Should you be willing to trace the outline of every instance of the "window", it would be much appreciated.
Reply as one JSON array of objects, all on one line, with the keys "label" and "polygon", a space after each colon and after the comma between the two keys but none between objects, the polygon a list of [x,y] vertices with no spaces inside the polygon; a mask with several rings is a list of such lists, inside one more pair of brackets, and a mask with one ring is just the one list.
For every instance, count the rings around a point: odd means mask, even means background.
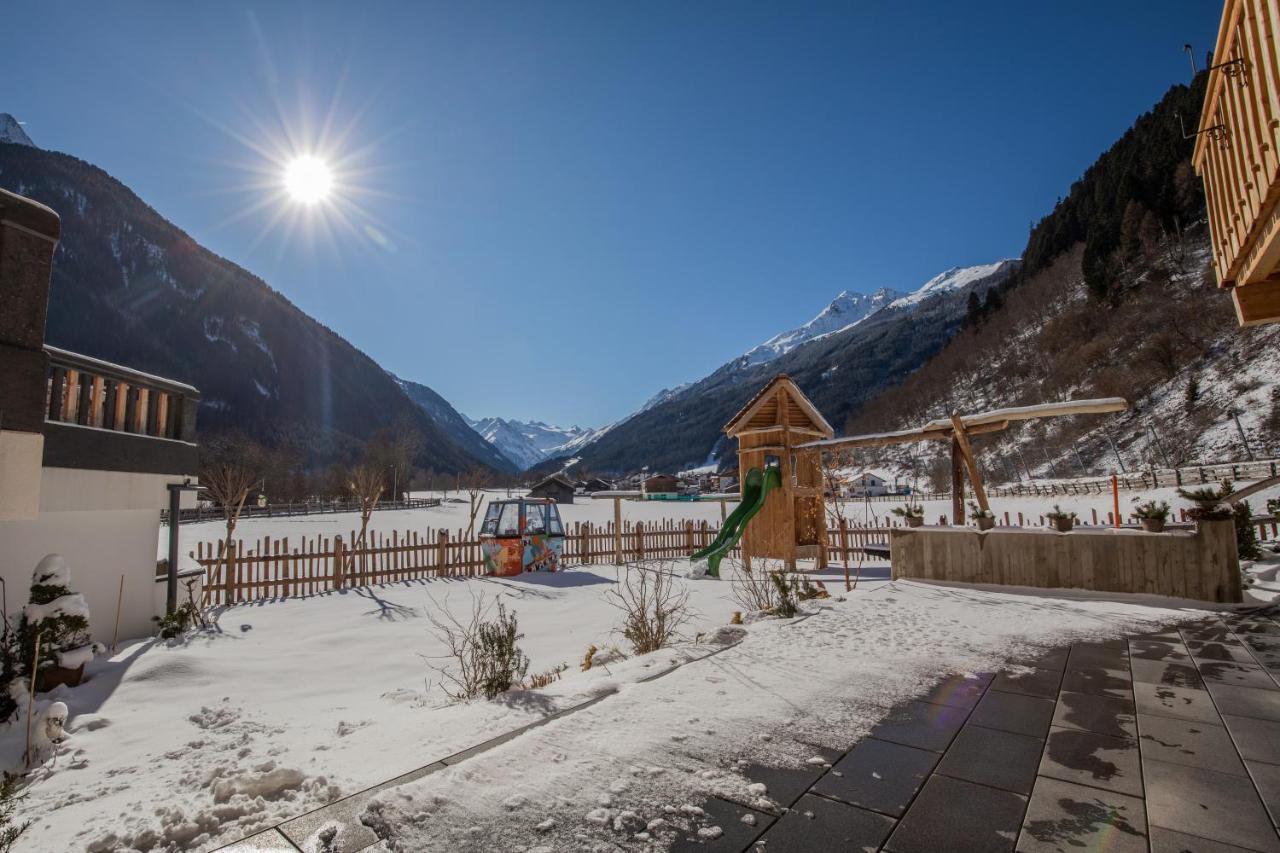
[{"label": "window", "polygon": [[519,504],[514,502],[501,505],[501,514],[498,526],[498,535],[507,536],[518,536],[520,532],[519,527]]},{"label": "window", "polygon": [[485,518],[482,526],[481,533],[485,535],[493,535],[497,533],[498,527],[499,515],[501,511],[501,505],[496,503],[491,503],[487,508]]},{"label": "window", "polygon": [[542,504],[525,504],[525,511],[526,523],[525,528],[526,532],[539,534],[546,532],[546,505]]},{"label": "window", "polygon": [[563,526],[561,520],[558,509],[554,504],[547,507],[548,513],[548,534],[558,536],[564,534]]}]

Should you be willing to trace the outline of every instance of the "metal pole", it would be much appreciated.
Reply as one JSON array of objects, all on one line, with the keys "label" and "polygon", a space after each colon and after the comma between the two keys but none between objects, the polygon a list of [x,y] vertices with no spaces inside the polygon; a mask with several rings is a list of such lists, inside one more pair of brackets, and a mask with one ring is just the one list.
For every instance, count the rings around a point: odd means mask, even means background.
[{"label": "metal pole", "polygon": [[1244,447],[1247,459],[1251,461],[1255,458],[1248,442],[1244,431],[1238,417],[1238,412],[1234,408],[1230,410],[1230,414],[1234,421],[1238,431],[1241,442]]},{"label": "metal pole", "polygon": [[168,559],[166,586],[166,614],[171,615],[175,612],[177,604],[179,537],[178,533],[180,525],[176,523],[180,507],[180,497],[184,486],[176,484],[169,484],[169,510],[171,522],[169,526]]}]

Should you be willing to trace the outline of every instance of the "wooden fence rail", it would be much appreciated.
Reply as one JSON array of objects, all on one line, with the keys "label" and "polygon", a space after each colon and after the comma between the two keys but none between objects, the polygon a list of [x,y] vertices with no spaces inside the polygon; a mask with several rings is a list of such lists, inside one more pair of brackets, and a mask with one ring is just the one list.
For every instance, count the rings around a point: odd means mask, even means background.
[{"label": "wooden fence rail", "polygon": [[[203,602],[206,606],[236,604],[257,600],[307,596],[338,589],[427,578],[471,577],[486,574],[480,540],[465,538],[465,531],[428,530],[369,534],[365,545],[353,547],[358,538],[354,530],[347,535],[232,541],[232,560],[224,559],[222,542],[200,542],[192,556],[204,570]],[[667,519],[659,522],[625,522],[619,532],[613,524],[576,523],[566,530],[562,559],[568,565],[611,565],[634,561],[687,558],[692,552],[711,543],[719,531],[705,521]],[[901,525],[895,520],[887,524],[871,525],[845,521],[828,528],[828,561],[834,565],[861,559],[865,545],[887,543],[890,529]],[[1046,518],[1004,513],[999,522],[1006,526],[1045,526]],[[1258,516],[1253,519],[1261,539],[1277,539],[1277,522],[1272,516]],[[1082,525],[1114,524],[1111,513],[1080,520]],[[948,519],[940,515],[937,523],[945,525]],[[741,557],[736,546],[729,554]]]},{"label": "wooden fence rail", "polygon": [[[269,504],[262,506],[250,503],[241,508],[239,519],[269,517],[286,517],[302,515],[360,512],[360,502],[353,500],[335,500]],[[221,508],[203,504],[196,507],[179,510],[179,523],[184,524],[208,521],[220,521],[223,517]],[[440,498],[405,498],[400,500],[381,500],[374,509],[379,511],[438,507],[442,503]],[[161,510],[161,525],[169,524],[169,511]]]}]

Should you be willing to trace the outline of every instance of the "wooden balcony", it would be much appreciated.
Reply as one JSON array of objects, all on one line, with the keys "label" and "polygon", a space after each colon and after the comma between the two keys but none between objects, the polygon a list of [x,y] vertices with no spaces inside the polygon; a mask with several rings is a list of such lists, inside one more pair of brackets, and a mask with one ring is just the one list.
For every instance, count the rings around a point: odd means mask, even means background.
[{"label": "wooden balcony", "polygon": [[192,386],[46,345],[49,362],[47,383],[44,466],[167,474],[194,474],[196,470],[195,422],[200,393]]},{"label": "wooden balcony", "polygon": [[1220,287],[1230,288],[1241,325],[1252,325],[1280,320],[1280,137],[1280,56],[1276,39],[1280,26],[1280,4],[1275,0],[1226,0],[1213,59],[1192,163],[1204,182],[1213,249],[1214,268]]}]

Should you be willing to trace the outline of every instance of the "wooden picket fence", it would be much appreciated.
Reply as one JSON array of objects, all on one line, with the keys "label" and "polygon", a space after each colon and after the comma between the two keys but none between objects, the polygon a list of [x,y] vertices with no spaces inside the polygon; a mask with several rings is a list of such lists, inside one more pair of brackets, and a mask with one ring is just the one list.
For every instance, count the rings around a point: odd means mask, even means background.
[{"label": "wooden picket fence", "polygon": [[[206,606],[237,604],[259,600],[309,596],[344,588],[435,578],[465,578],[486,574],[479,538],[467,538],[464,531],[428,530],[424,532],[370,532],[365,546],[351,547],[358,535],[323,536],[232,541],[232,561],[222,558],[222,542],[200,542],[192,555],[204,569],[203,602]],[[658,522],[624,522],[620,530],[613,524],[576,523],[566,530],[562,557],[567,565],[619,564],[637,561],[685,558],[713,541],[719,530],[704,521],[666,519]],[[887,543],[889,530],[902,524],[896,519],[875,525],[844,521],[828,528],[828,561],[834,565],[863,558],[866,545]],[[1005,526],[1024,527],[1046,526],[1047,518],[1006,512],[996,522]],[[1277,540],[1277,521],[1271,516],[1254,516],[1261,540]],[[1080,518],[1080,525],[1113,525],[1113,515],[1091,511],[1091,517]],[[740,558],[737,546],[729,554]],[[946,515],[935,521],[947,525]]]},{"label": "wooden picket fence", "polygon": [[[344,588],[443,577],[474,577],[486,572],[479,538],[466,538],[465,531],[429,530],[368,534],[366,545],[351,547],[359,538],[354,530],[347,535],[248,540],[232,540],[232,560],[224,559],[222,541],[200,542],[191,555],[204,570],[203,602],[207,607],[270,599],[307,596]],[[720,530],[704,521],[666,519],[658,522],[624,522],[620,530],[611,522],[604,524],[576,523],[566,530],[562,557],[567,565],[614,564],[643,560],[681,559],[712,542]],[[830,560],[854,559],[866,543],[886,541],[888,527],[847,524],[829,529]],[[741,556],[736,546],[730,555]]]}]

